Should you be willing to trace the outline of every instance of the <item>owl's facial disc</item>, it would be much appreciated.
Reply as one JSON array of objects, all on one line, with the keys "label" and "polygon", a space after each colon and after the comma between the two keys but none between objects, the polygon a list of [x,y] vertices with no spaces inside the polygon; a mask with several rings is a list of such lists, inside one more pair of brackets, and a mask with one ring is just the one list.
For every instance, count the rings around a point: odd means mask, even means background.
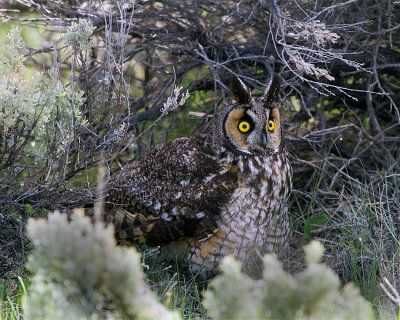
[{"label": "owl's facial disc", "polygon": [[225,120],[224,127],[229,146],[230,144],[233,150],[248,154],[252,154],[255,152],[264,152],[267,144],[267,136],[264,130],[264,126],[261,125],[259,117],[248,107],[241,106],[235,108],[230,111]]},{"label": "owl's facial disc", "polygon": [[227,138],[228,145],[230,145],[232,150],[247,154],[261,153],[273,151],[278,149],[280,145],[280,122],[278,109],[272,108],[253,109],[249,106],[237,106],[230,111],[227,115],[224,123],[225,135]]},{"label": "owl's facial disc", "polygon": [[223,120],[224,140],[228,146],[233,152],[249,154],[262,153],[269,153],[278,151],[281,145],[281,134],[279,110],[273,104],[279,95],[280,81],[278,76],[274,74],[262,97],[252,97],[251,92],[239,78],[233,77],[231,80],[231,88],[232,94],[238,104],[232,105],[227,109]]}]

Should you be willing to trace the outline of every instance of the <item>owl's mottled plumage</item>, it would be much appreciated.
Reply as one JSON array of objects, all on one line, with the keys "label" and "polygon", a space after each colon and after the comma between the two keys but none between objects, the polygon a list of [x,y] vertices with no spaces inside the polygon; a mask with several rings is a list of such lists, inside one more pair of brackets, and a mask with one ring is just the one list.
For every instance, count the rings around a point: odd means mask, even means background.
[{"label": "owl's mottled plumage", "polygon": [[160,246],[162,255],[173,259],[178,258],[191,264],[214,268],[224,255],[232,254],[242,261],[244,270],[251,274],[257,272],[259,257],[268,252],[279,252],[286,245],[289,231],[287,200],[290,192],[292,171],[284,147],[279,110],[272,104],[279,91],[279,79],[275,76],[263,97],[252,97],[245,85],[237,77],[232,80],[231,89],[237,103],[228,105],[210,120],[201,131],[186,138],[181,138],[158,146],[139,161],[128,165],[111,177],[107,185],[106,208],[106,219],[115,223],[117,241],[136,243],[145,242],[151,246]]}]

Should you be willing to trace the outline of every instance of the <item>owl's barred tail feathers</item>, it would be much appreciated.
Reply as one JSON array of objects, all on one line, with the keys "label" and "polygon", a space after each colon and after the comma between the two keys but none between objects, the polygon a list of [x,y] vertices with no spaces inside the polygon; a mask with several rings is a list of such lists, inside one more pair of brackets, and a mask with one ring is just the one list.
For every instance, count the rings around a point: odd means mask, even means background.
[{"label": "owl's barred tail feathers", "polygon": [[132,213],[120,208],[110,209],[106,209],[104,220],[107,224],[114,224],[115,228],[115,237],[118,244],[126,245],[135,244],[141,244],[145,243],[152,246],[156,246],[171,242],[172,241],[177,241],[189,236],[193,236],[198,221],[195,219],[186,219],[174,221],[167,221],[152,215],[145,216],[144,214],[138,212]]},{"label": "owl's barred tail feathers", "polygon": [[105,215],[104,219],[107,224],[113,224],[115,228],[115,237],[118,243],[120,244],[145,243],[145,235],[151,231],[154,226],[154,223],[150,223],[143,214],[139,213],[131,213],[123,209],[119,208],[113,210]]},{"label": "owl's barred tail feathers", "polygon": [[[113,225],[115,229],[115,238],[118,244],[140,244],[145,242],[147,234],[151,231],[154,226],[154,221],[150,222],[145,216],[139,213],[133,214],[123,209],[114,209],[110,210],[105,208],[101,208],[100,212],[96,212],[96,206],[93,204],[85,204],[83,207],[66,210],[66,214],[70,216],[78,211],[83,215],[91,218],[92,222],[100,219],[102,221],[107,225]],[[106,213],[103,211],[106,210]]]}]

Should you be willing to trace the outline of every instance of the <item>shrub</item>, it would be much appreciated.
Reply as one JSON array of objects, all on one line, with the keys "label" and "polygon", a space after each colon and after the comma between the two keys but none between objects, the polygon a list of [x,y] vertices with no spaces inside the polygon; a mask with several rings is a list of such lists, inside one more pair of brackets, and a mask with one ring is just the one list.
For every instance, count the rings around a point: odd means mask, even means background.
[{"label": "shrub", "polygon": [[0,170],[4,169],[2,172],[6,181],[15,175],[14,169],[18,166],[24,169],[18,172],[25,177],[32,175],[33,168],[51,164],[61,156],[68,144],[72,142],[75,129],[81,125],[85,125],[86,121],[81,117],[80,108],[84,102],[83,92],[79,90],[75,91],[70,87],[66,87],[59,81],[60,75],[57,69],[53,68],[46,73],[35,72],[31,75],[27,74],[24,62],[24,45],[19,27],[13,27],[8,35],[10,43],[6,45],[6,53],[0,56],[1,62],[4,67],[0,69],[0,98],[1,102],[0,117],[0,151],[2,155],[0,159]]},{"label": "shrub", "polygon": [[145,284],[140,262],[140,255],[133,249],[116,247],[112,227],[106,227],[101,223],[92,224],[89,218],[78,213],[71,216],[71,222],[64,213],[55,212],[49,215],[49,219],[30,220],[27,227],[28,235],[34,245],[34,249],[28,263],[28,267],[34,274],[24,305],[26,319],[167,319],[178,319],[177,313],[169,311],[157,301],[156,297]]},{"label": "shrub", "polygon": [[323,247],[319,242],[313,241],[305,248],[307,267],[304,271],[291,275],[285,272],[275,255],[265,255],[264,260],[264,271],[263,278],[258,281],[251,279],[240,273],[241,264],[230,257],[225,258],[220,267],[222,274],[210,283],[210,289],[206,292],[204,303],[212,319],[290,319],[316,319],[358,319],[362,320],[375,319],[371,306],[359,295],[359,291],[352,284],[348,284],[340,291],[340,280],[335,273],[326,266],[319,263],[323,253]]}]

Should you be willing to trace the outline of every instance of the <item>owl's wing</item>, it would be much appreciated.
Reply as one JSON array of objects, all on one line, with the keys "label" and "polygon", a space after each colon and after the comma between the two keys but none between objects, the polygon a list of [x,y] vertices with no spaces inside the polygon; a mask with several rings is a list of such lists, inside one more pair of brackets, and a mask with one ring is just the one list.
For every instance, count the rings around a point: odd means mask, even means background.
[{"label": "owl's wing", "polygon": [[233,191],[237,186],[237,175],[232,171],[225,169],[214,159],[194,146],[186,137],[158,147],[147,155],[142,161],[133,163],[111,177],[107,186],[106,207],[106,219],[111,221],[115,224],[117,240],[121,242],[145,242],[152,245],[163,245],[198,233],[198,227],[206,233],[218,227],[220,209],[230,198]]}]

